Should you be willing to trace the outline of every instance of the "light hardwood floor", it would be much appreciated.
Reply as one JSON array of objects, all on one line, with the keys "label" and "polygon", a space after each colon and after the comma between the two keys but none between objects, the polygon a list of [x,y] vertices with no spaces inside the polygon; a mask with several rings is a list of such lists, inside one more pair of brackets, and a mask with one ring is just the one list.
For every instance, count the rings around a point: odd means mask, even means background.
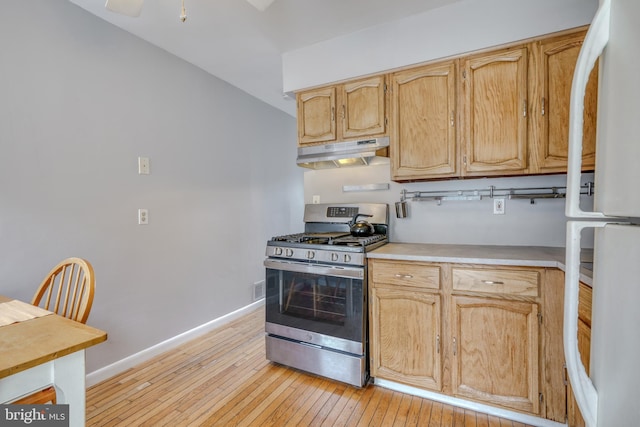
[{"label": "light hardwood floor", "polygon": [[259,309],[240,319],[90,388],[87,393],[87,426],[296,426],[398,426],[531,427],[522,424],[370,385],[360,389],[274,364],[266,360],[264,349],[264,309]]}]

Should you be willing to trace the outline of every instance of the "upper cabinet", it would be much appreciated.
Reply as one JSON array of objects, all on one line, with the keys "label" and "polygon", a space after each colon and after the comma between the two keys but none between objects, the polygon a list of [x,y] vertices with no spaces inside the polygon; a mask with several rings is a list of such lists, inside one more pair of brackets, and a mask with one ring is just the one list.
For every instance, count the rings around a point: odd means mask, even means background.
[{"label": "upper cabinet", "polygon": [[387,109],[386,92],[386,76],[382,75],[341,84],[315,89],[297,93],[298,145],[323,143],[367,137],[382,136],[387,134],[386,113]]},{"label": "upper cabinet", "polygon": [[[532,120],[532,140],[536,142],[532,155],[532,173],[543,173],[566,172],[567,162],[569,122],[569,102],[574,71],[578,56],[586,32],[582,32],[541,40],[535,43],[532,52],[533,71],[535,75],[531,90]],[[595,154],[597,99],[597,67],[594,67],[589,80],[584,101],[583,149],[582,170],[593,170],[595,166]]]},{"label": "upper cabinet", "polygon": [[462,74],[462,100],[464,107],[464,141],[463,174],[467,176],[480,176],[524,173],[527,166],[527,80],[528,76],[527,61],[527,47],[508,50],[469,57],[465,59]]},{"label": "upper cabinet", "polygon": [[313,143],[336,140],[337,135],[336,128],[336,87],[329,87],[312,90],[297,94],[297,106],[298,136],[299,144]]},{"label": "upper cabinet", "polygon": [[391,126],[392,179],[397,180],[422,179],[426,177],[455,177],[458,171],[456,133],[457,125],[456,74],[458,61],[446,62],[398,72],[391,75],[391,94],[390,98]]},{"label": "upper cabinet", "polygon": [[[586,30],[571,30],[458,57],[393,71],[389,74],[371,77],[297,93],[299,146],[390,135],[391,178],[395,181],[417,181],[434,179],[557,173],[566,172],[568,152],[569,108],[572,79],[577,59]],[[593,170],[595,165],[595,150],[598,76],[596,67],[591,75],[584,103],[583,150],[583,171]],[[387,109],[389,113],[389,123],[387,128]]]}]

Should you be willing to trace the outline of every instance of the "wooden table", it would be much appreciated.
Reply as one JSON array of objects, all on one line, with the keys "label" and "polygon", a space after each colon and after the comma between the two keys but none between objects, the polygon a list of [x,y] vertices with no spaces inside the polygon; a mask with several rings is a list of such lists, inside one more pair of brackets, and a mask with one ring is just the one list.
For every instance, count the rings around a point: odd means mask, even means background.
[{"label": "wooden table", "polygon": [[[54,314],[44,316],[6,325],[0,327],[0,403],[8,402],[37,390],[43,389],[52,384],[56,387],[57,404],[69,404],[70,426],[85,426],[85,349],[107,340],[106,332]],[[0,312],[4,303],[12,300],[0,295]]]}]

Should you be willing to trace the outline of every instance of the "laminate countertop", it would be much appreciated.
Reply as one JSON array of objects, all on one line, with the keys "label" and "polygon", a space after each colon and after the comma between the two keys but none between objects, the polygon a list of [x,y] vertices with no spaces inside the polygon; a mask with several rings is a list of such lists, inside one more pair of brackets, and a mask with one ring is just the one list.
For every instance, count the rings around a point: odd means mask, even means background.
[{"label": "laminate countertop", "polygon": [[[379,259],[449,263],[460,263],[494,265],[542,267],[558,268],[565,272],[565,249],[557,247],[527,246],[462,245],[461,245],[457,244],[389,243],[368,253],[366,258]],[[588,267],[592,260],[592,250],[583,250],[583,259],[584,263],[580,273],[580,279],[588,285],[592,285],[592,272]]]}]

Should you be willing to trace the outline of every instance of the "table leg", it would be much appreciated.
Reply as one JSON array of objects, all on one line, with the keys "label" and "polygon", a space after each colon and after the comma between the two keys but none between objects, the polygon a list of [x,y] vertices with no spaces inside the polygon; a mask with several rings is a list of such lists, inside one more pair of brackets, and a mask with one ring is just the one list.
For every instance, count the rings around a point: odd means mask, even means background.
[{"label": "table leg", "polygon": [[85,426],[85,407],[86,403],[85,374],[85,352],[82,350],[54,360],[54,384],[56,388],[57,404],[69,404],[69,411],[70,427],[81,427]]},{"label": "table leg", "polygon": [[56,388],[57,404],[69,404],[69,427],[85,427],[85,408],[86,404],[85,375],[85,351],[81,350],[76,352],[53,360],[34,367],[0,379],[0,403],[9,402],[33,392],[47,387],[53,383]]}]

